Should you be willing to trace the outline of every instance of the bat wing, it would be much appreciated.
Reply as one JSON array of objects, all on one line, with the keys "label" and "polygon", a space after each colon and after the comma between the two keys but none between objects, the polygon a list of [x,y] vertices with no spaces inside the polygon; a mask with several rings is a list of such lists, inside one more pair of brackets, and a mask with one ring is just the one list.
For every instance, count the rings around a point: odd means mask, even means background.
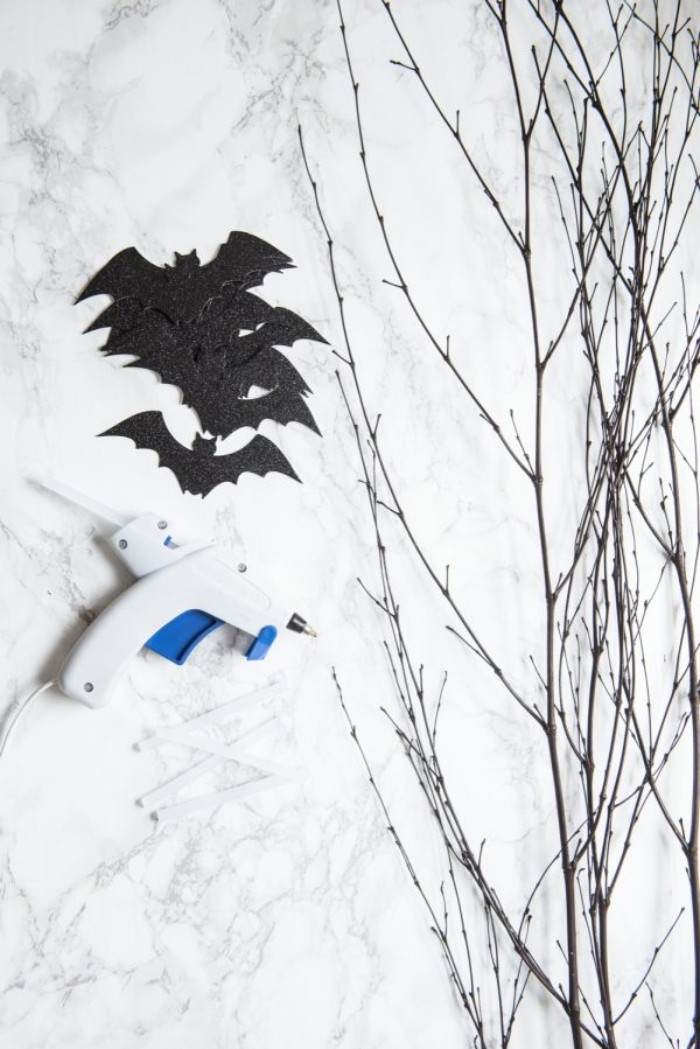
[{"label": "bat wing", "polygon": [[[328,344],[326,340],[310,325],[293,312],[282,308],[273,308],[253,294],[245,293],[227,302],[219,296],[212,300],[201,314],[197,324],[191,326],[191,330],[196,330],[203,344],[211,350],[225,349],[226,369],[237,369],[245,367],[251,362],[251,367],[260,367],[264,355],[270,360],[280,356],[273,351],[274,345],[291,348],[297,340],[307,339]],[[270,388],[277,383],[268,384],[257,382]]]},{"label": "bat wing", "polygon": [[[291,348],[296,341],[306,339],[326,344],[327,340],[309,324],[292,311],[279,307],[272,307],[252,293],[242,293],[232,300],[214,299],[209,303],[208,325],[220,335],[226,332],[231,345],[237,348],[238,355],[243,360],[261,350],[275,345]],[[242,329],[251,329],[249,334],[234,336]]]},{"label": "bat wing", "polygon": [[111,329],[109,338],[114,338],[124,334],[141,324],[144,320],[144,307],[135,297],[126,297],[113,302],[100,313],[88,327],[84,329],[84,333],[90,332],[107,328]]},{"label": "bat wing", "polygon": [[98,435],[100,437],[114,436],[127,438],[133,441],[137,449],[147,449],[157,453],[160,467],[170,469],[174,474],[182,489],[186,490],[191,479],[193,456],[191,451],[176,440],[167,428],[160,411],[146,411],[135,415],[126,419]]},{"label": "bat wing", "polygon": [[296,341],[303,339],[319,342],[328,345],[327,340],[316,331],[313,327],[292,311],[279,307],[273,310],[271,318],[259,330],[269,345],[277,345],[291,348]]},{"label": "bat wing", "polygon": [[261,350],[254,356],[239,365],[227,358],[226,373],[236,394],[240,397],[245,397],[253,385],[270,391],[282,386],[289,391],[306,394],[311,392],[303,377],[284,354],[271,348]]},{"label": "bat wing", "polygon": [[205,459],[206,469],[202,470],[199,486],[196,490],[206,496],[214,487],[227,481],[235,484],[243,473],[251,473],[261,476],[274,472],[288,476],[295,481],[300,480],[287,459],[276,445],[263,436],[256,435],[249,443],[239,450],[230,454],[209,456]]},{"label": "bat wing", "polygon": [[270,244],[252,235],[239,231],[232,231],[225,243],[221,245],[215,257],[202,267],[202,279],[206,281],[213,294],[218,294],[224,285],[233,285],[238,289],[245,289],[261,285],[265,277],[272,272],[280,272],[294,266],[290,258]]},{"label": "bat wing", "polygon": [[130,247],[119,252],[108,261],[89,282],[77,298],[76,303],[97,295],[110,295],[115,301],[124,298],[134,298],[149,306],[151,298],[155,303],[162,294],[166,281],[166,271],[144,258],[136,248]]},{"label": "bat wing", "polygon": [[236,397],[234,385],[230,384],[222,389],[222,395],[209,399],[201,405],[200,420],[204,428],[215,434],[228,434],[242,427],[251,427],[257,430],[266,419],[282,425],[298,422],[320,435],[317,425],[301,394],[295,390],[280,386],[261,396],[248,398]]},{"label": "bat wing", "polygon": [[[173,326],[165,315],[154,309],[142,309],[137,303],[134,310],[123,308],[120,301],[107,309],[104,314],[111,314],[115,306],[120,308],[117,314],[113,314],[109,319],[115,321],[104,344],[101,349],[104,354],[109,356],[131,354],[147,359],[150,353],[156,351],[163,343],[167,348],[175,339]],[[100,325],[100,317],[96,323]]]},{"label": "bat wing", "polygon": [[206,362],[200,366],[197,341],[187,337],[190,329],[177,327],[160,311],[153,309],[142,310],[140,323],[116,336],[113,328],[101,352],[107,356],[128,355],[138,358],[125,366],[147,369],[157,374],[163,383],[173,385],[181,389],[184,403],[196,405],[203,399],[207,399],[217,387],[217,375],[206,374]]}]

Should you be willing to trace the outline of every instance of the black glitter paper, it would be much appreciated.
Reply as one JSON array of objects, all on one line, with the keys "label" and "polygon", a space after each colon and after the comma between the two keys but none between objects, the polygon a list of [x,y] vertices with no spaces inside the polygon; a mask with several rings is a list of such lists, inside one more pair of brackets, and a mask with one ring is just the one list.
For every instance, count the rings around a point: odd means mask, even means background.
[{"label": "black glitter paper", "polygon": [[[262,283],[268,272],[281,272],[292,266],[290,258],[260,239],[241,232],[232,232],[211,263],[201,266],[197,254],[175,255],[175,266],[158,267],[144,259],[134,247],[119,252],[89,283],[77,301],[99,294],[110,294],[114,300],[86,330],[111,328],[102,353],[137,357],[128,367],[144,367],[157,373],[162,381],[180,387],[184,403],[196,410],[203,430],[222,437],[246,426],[257,429],[266,418],[284,425],[294,421],[320,433],[304,399],[310,390],[297,370],[276,347],[291,347],[300,339],[327,342],[313,327],[288,309],[273,307],[248,290]],[[211,455],[196,457],[181,445],[170,449],[173,439],[161,421],[160,428],[150,417],[159,413],[141,413],[100,435],[129,436],[141,447],[159,451],[162,464],[172,469],[184,489],[193,491],[192,467],[204,471],[206,491],[227,479],[234,483],[242,472],[266,473],[275,470],[298,479],[280,449],[260,436],[235,455],[214,458],[226,460],[229,476],[222,476],[223,464],[204,469]]]},{"label": "black glitter paper", "polygon": [[116,436],[132,439],[137,448],[148,449],[158,453],[160,467],[170,469],[175,475],[183,491],[206,495],[216,486],[227,481],[235,484],[242,472],[251,472],[262,476],[271,472],[277,472],[299,480],[286,458],[273,442],[258,434],[240,450],[224,455],[216,455],[216,441],[196,435],[191,451],[175,439],[167,428],[160,411],[148,411],[132,416],[97,436]]},{"label": "black glitter paper", "polygon": [[232,232],[210,262],[202,266],[195,250],[187,255],[175,253],[175,266],[157,266],[148,261],[133,247],[126,248],[113,257],[88,284],[78,298],[77,302],[99,294],[109,295],[116,301],[131,300],[143,309],[155,306],[174,322],[193,320],[208,301],[216,296],[228,297],[246,289],[260,285],[268,273],[282,271],[293,266],[289,257],[258,238],[243,232]]}]

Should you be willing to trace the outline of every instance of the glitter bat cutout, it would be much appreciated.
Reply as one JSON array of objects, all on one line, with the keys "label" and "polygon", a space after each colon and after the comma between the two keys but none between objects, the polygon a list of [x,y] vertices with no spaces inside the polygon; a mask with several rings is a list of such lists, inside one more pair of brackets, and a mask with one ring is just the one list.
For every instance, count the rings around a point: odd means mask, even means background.
[{"label": "glitter bat cutout", "polygon": [[228,296],[261,284],[267,274],[294,267],[291,259],[263,240],[243,232],[232,232],[209,263],[202,265],[196,251],[186,254],[175,253],[175,265],[158,266],[145,259],[135,247],[129,247],[119,252],[100,269],[77,298],[76,303],[97,295],[110,295],[116,302],[127,301],[143,309],[155,305],[174,321],[186,321],[196,316],[210,299],[218,295]]},{"label": "glitter bat cutout", "polygon": [[216,441],[196,434],[191,451],[175,439],[168,429],[159,411],[145,411],[129,418],[98,435],[127,438],[133,441],[137,449],[147,449],[158,453],[159,467],[172,470],[183,491],[206,496],[215,487],[225,482],[236,483],[241,474],[248,472],[262,476],[271,472],[277,472],[299,480],[288,461],[274,443],[258,434],[244,447],[230,454],[216,454]]},{"label": "glitter bat cutout", "polygon": [[[277,347],[292,348],[299,339],[327,342],[310,324],[288,309],[272,306],[249,290],[262,283],[266,275],[293,267],[289,257],[265,242],[246,233],[232,232],[209,264],[201,265],[196,253],[175,256],[175,265],[159,267],[144,259],[134,247],[120,252],[91,279],[77,301],[104,293],[114,299],[85,330],[110,329],[102,350],[104,355],[135,357],[125,366],[146,368],[158,374],[163,382],[177,386],[182,392],[183,402],[196,410],[203,430],[223,438],[244,426],[258,429],[266,419],[285,425],[295,421],[320,434],[305,399],[311,391],[295,367]],[[276,450],[275,464],[287,464],[280,472],[299,480],[281,451],[267,439],[252,440],[245,458],[245,472],[270,473],[268,444]],[[184,489],[191,491],[192,478],[179,451],[170,467]],[[138,447],[148,447],[149,434],[156,434],[151,420],[145,429],[140,415],[133,417]],[[243,471],[232,461],[227,479],[235,482]],[[115,426],[100,436],[115,436]],[[164,447],[162,433],[156,433],[157,443]]]}]

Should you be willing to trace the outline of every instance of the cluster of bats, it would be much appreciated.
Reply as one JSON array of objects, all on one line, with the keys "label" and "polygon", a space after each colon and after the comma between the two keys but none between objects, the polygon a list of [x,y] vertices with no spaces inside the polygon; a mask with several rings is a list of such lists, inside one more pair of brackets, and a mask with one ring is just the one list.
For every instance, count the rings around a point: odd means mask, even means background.
[{"label": "cluster of bats", "polygon": [[291,347],[299,339],[327,342],[315,329],[290,310],[273,307],[249,290],[262,284],[266,275],[292,267],[290,258],[263,240],[243,232],[232,232],[209,264],[201,265],[196,252],[175,256],[174,266],[150,264],[133,246],[118,253],[91,280],[76,301],[107,294],[114,300],[86,330],[111,329],[102,350],[105,355],[130,355],[137,358],[127,366],[145,367],[181,390],[184,403],[196,410],[203,433],[195,436],[191,450],[172,437],[159,411],[145,411],[127,418],[99,435],[130,438],[138,448],[156,451],[160,465],[173,471],[183,491],[205,495],[222,482],[236,482],[244,471],[260,475],[275,471],[299,480],[290,463],[274,442],[259,434],[240,449],[228,455],[216,454],[217,438],[223,438],[246,426],[257,430],[265,419],[284,424],[298,422],[320,433],[304,399],[311,392],[299,372],[276,347]]}]

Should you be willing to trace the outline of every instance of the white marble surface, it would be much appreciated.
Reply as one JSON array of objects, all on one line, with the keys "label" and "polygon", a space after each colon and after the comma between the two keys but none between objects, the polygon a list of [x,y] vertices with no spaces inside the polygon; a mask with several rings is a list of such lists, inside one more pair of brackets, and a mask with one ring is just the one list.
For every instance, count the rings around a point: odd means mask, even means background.
[{"label": "white marble surface", "polygon": [[[438,849],[378,706],[392,701],[380,619],[355,582],[376,572],[352,435],[333,374],[338,363],[326,346],[298,342],[292,356],[314,392],[309,402],[324,439],[293,425],[274,434],[305,483],[247,476],[202,500],[181,494],[172,476],[124,441],[98,441],[93,436],[133,412],[158,407],[184,441],[195,426],[176,389],[98,355],[102,334],[80,335],[99,309],[94,301],[71,305],[87,277],[113,253],[131,243],[156,263],[195,247],[205,260],[233,228],[255,233],[290,254],[298,269],[266,280],[262,297],[297,311],[338,347],[341,335],[319,227],[299,154],[296,127],[300,121],[338,245],[338,259],[373,410],[388,410],[387,450],[402,479],[406,502],[437,562],[453,560],[455,585],[468,592],[520,681],[532,673],[526,657],[538,627],[529,612],[538,583],[537,561],[525,552],[535,529],[521,482],[423,349],[396,292],[380,282],[390,274],[366,201],[335,5],[319,1],[177,0],[99,3],[94,0],[6,0],[2,12],[0,320],[2,324],[1,467],[3,588],[0,608],[3,708],[52,673],[87,621],[129,580],[99,543],[100,525],[28,482],[41,473],[55,474],[128,513],[151,508],[180,521],[184,535],[214,534],[274,577],[321,632],[318,641],[284,637],[265,666],[246,665],[224,636],[214,635],[181,670],[143,653],[130,665],[112,705],[97,714],[50,693],[29,712],[0,765],[1,894],[0,935],[0,1049],[210,1049],[451,1048],[467,1044],[468,1028],[451,992],[427,921],[385,828],[337,702],[330,669],[336,664],[355,715],[426,871],[438,869]],[[482,197],[444,144],[407,75],[386,61],[398,55],[380,3],[353,1],[345,12],[367,105],[367,127],[380,193],[431,319],[460,334],[454,351],[489,377],[490,398],[517,406],[526,395],[526,368],[517,349],[527,337],[521,292],[501,294],[515,264]],[[497,700],[484,672],[466,662],[438,612],[431,628],[416,620],[435,691],[444,666],[452,674],[445,714],[457,747],[449,756],[476,840],[488,831],[505,898],[535,874],[546,850],[534,830],[553,827],[550,796],[543,787],[542,741]],[[285,672],[289,692],[277,704],[279,732],[261,751],[306,769],[305,781],[215,812],[159,827],[133,802],[183,763],[182,753],[137,754],[132,745],[150,731],[221,703],[276,670]],[[471,123],[476,142],[497,128],[506,159],[514,133],[483,9],[441,2],[405,5],[440,88]],[[517,1045],[559,1044],[562,1017],[537,1009],[536,995]],[[555,395],[556,411],[576,418],[582,407],[561,382]],[[407,556],[402,584],[414,599],[426,584]],[[458,78],[439,59],[448,41],[460,58]],[[510,194],[506,162],[490,172],[502,193]]]}]

